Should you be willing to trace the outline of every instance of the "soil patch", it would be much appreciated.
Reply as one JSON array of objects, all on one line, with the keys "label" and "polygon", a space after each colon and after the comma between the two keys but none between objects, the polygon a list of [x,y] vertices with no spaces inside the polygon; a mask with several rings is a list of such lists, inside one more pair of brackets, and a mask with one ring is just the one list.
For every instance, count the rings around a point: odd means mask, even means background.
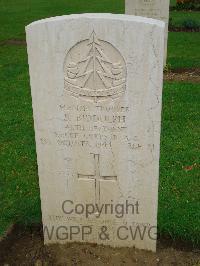
[{"label": "soil patch", "polygon": [[169,26],[169,31],[172,32],[200,32],[200,28],[199,27],[195,28],[189,28],[183,27]]},{"label": "soil patch", "polygon": [[187,69],[184,68],[180,69],[176,69],[172,71],[164,73],[164,80],[169,81],[180,81],[196,83],[200,83],[200,68],[193,68]]},{"label": "soil patch", "polygon": [[34,227],[25,229],[20,227],[15,227],[11,234],[4,240],[0,244],[0,265],[32,265],[36,266],[49,265],[111,265],[143,266],[146,265],[151,266],[158,265],[162,266],[173,265],[186,265],[197,266],[200,261],[200,250],[195,249],[190,246],[180,245],[179,247],[175,247],[172,241],[169,241],[165,239],[158,241],[157,253],[155,253],[139,250],[132,248],[115,248],[86,244],[80,244],[76,243],[61,245],[56,245],[44,246],[43,243],[42,231],[41,227]]},{"label": "soil patch", "polygon": [[184,11],[182,12],[199,12],[200,10],[200,8],[198,7],[193,6],[192,8],[177,8],[177,6],[170,6],[170,11],[175,11],[180,12]]},{"label": "soil patch", "polygon": [[13,45],[26,46],[26,41],[25,40],[15,39],[8,39],[10,40],[0,41],[0,46],[9,45]]}]

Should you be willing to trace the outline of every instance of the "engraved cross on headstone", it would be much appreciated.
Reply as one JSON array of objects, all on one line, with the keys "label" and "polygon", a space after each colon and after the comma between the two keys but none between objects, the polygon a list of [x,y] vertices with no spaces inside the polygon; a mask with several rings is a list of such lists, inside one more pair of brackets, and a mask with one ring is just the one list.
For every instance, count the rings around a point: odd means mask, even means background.
[{"label": "engraved cross on headstone", "polygon": [[101,176],[100,171],[100,155],[98,154],[92,154],[94,157],[95,168],[95,172],[94,175],[87,175],[79,174],[78,172],[78,178],[82,180],[94,180],[95,186],[95,204],[100,204],[100,193],[101,195],[100,182],[103,181],[115,181],[117,180],[117,176]]}]

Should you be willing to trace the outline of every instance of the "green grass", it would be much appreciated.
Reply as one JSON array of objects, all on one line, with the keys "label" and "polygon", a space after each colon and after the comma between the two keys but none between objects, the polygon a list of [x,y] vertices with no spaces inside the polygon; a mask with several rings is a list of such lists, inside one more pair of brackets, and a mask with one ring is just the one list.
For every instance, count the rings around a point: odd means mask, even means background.
[{"label": "green grass", "polygon": [[[124,13],[124,0],[91,0],[86,2],[86,0],[49,0],[51,1],[43,0],[1,0],[0,5],[0,23],[1,27],[0,34],[0,41],[11,39],[25,39],[25,26],[31,22],[42,18],[65,14],[89,12],[101,12]],[[200,33],[169,33],[169,46],[168,61],[172,66],[172,68],[183,67],[200,67]],[[200,15],[200,12],[180,12],[172,11],[171,15],[176,25],[179,25],[186,17],[198,20]]]},{"label": "green grass", "polygon": [[163,102],[162,130],[161,139],[160,179],[159,196],[159,204],[158,223],[160,232],[170,234],[174,238],[189,239],[194,242],[200,242],[200,179],[199,170],[200,172],[199,155],[200,127],[199,123],[200,111],[200,84],[168,83],[164,85]]},{"label": "green grass", "polygon": [[[1,166],[0,179],[0,197],[1,201],[0,212],[0,234],[2,234],[9,225],[16,222],[27,224],[40,221],[41,217],[38,180],[34,136],[30,91],[27,61],[27,56],[25,47],[13,46],[2,46],[0,49],[0,76],[2,83],[0,94],[1,98],[0,113],[0,133],[1,153],[0,162]],[[195,242],[200,242],[199,226],[200,212],[200,193],[199,189],[198,142],[200,131],[198,120],[200,113],[199,99],[200,95],[200,87],[198,84],[168,83],[164,87],[163,116],[161,146],[160,180],[159,203],[159,232],[162,234],[167,233],[171,235],[175,238],[180,238]],[[184,168],[190,166],[194,166],[190,171],[186,171]]]},{"label": "green grass", "polygon": [[[15,38],[21,39],[25,39],[25,26],[34,21],[40,19],[53,16],[76,13],[91,12],[97,12],[124,13],[124,0],[91,0],[86,2],[86,0],[49,0],[51,1],[43,0],[8,0],[0,0],[0,23],[1,27],[0,36],[0,40],[5,40]],[[173,11],[169,14],[173,22],[176,26],[180,26],[183,20],[191,18],[200,23],[200,12],[182,12]]]},{"label": "green grass", "polygon": [[[0,236],[4,233],[10,224],[18,222],[28,224],[41,221],[41,216],[36,157],[30,92],[26,47],[22,46],[0,45],[0,75],[1,83],[0,96],[1,100],[0,109],[0,190]],[[200,242],[200,228],[199,223],[200,217],[199,164],[197,160],[200,129],[198,120],[200,109],[199,103],[200,91],[200,85],[187,83],[166,83],[164,87],[163,106],[163,116],[161,146],[159,203],[159,232],[163,234],[167,233],[176,238],[180,238],[195,242]],[[24,26],[35,20],[56,15],[87,12],[101,12],[124,13],[124,0],[92,0],[88,1],[84,0],[11,0],[7,1],[1,0],[0,5],[0,40],[15,39],[25,39]],[[200,67],[200,33],[195,33],[173,32],[169,34],[168,55],[168,62],[173,68],[194,67]],[[173,12],[171,14],[178,25],[184,17],[186,12]],[[198,19],[199,13],[191,12],[185,15]]]},{"label": "green grass", "polygon": [[90,1],[82,0],[19,0],[0,0],[0,26],[1,24],[0,40],[4,40],[14,38],[20,38],[25,39],[25,33],[24,29],[26,25],[34,21],[39,19],[53,16],[70,14],[74,13],[101,12],[120,13],[124,13],[124,0],[88,0]]},{"label": "green grass", "polygon": [[176,0],[170,0],[170,6],[176,6]]},{"label": "green grass", "polygon": [[200,33],[198,32],[170,32],[169,34],[168,49],[168,63],[171,64],[172,68],[175,69],[175,68],[200,67]]},{"label": "green grass", "polygon": [[183,21],[187,20],[191,20],[195,21],[199,26],[200,24],[200,12],[194,11],[196,12],[184,11],[171,11],[170,14],[170,18],[172,19],[172,23],[173,25],[178,27],[183,26]]},{"label": "green grass", "polygon": [[0,73],[1,87],[0,96],[1,100],[0,111],[0,148],[1,152],[0,157],[0,200],[1,204],[0,209],[0,236],[8,226],[14,222],[33,222],[40,219],[40,213],[39,194],[35,148],[33,125],[31,102],[26,51],[24,47],[0,47]]}]

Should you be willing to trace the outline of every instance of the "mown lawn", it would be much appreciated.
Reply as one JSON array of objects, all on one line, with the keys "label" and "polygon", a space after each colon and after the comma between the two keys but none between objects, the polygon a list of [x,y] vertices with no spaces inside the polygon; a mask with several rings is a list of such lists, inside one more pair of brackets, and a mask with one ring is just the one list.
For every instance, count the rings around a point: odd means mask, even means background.
[{"label": "mown lawn", "polygon": [[174,238],[179,237],[190,240],[200,242],[200,227],[199,223],[200,219],[200,166],[199,157],[200,127],[199,121],[200,113],[200,84],[180,83],[164,83],[163,100],[162,129],[161,142],[160,175],[159,198],[159,207],[158,220],[159,230],[161,233],[165,232]]},{"label": "mown lawn", "polygon": [[0,23],[1,27],[0,40],[15,38],[25,39],[25,35],[24,26],[34,21],[39,19],[53,16],[70,14],[77,13],[97,12],[110,13],[124,13],[124,0],[60,0],[10,0],[0,0]]},{"label": "mown lawn", "polygon": [[187,68],[200,67],[200,33],[198,32],[169,32],[168,49],[168,58],[167,63],[170,64],[173,69],[180,68]]},{"label": "mown lawn", "polygon": [[[66,14],[89,12],[101,12],[120,13],[124,13],[124,0],[91,0],[86,2],[86,0],[49,0],[51,1],[43,0],[1,0],[0,3],[0,23],[1,27],[0,34],[0,41],[4,41],[10,39],[20,39],[25,40],[25,26],[34,21],[42,18]],[[171,63],[172,68],[187,67],[200,67],[200,33],[190,33],[181,32],[177,33],[169,33],[169,57],[168,63]],[[200,23],[200,12],[182,12],[172,11],[170,15],[173,21],[177,26],[181,24],[184,19],[188,18],[192,18]]]},{"label": "mown lawn", "polygon": [[[36,20],[48,17],[75,13],[92,12],[122,13],[124,13],[124,0],[91,0],[86,2],[86,0],[49,0],[51,1],[43,0],[8,0],[0,0],[0,23],[1,27],[0,36],[0,40],[5,40],[14,38],[21,39],[25,39],[25,34],[24,27],[30,23]],[[172,23],[176,26],[181,26],[184,20],[191,19],[195,21],[200,25],[200,12],[180,11],[170,11],[170,18],[172,19]]]},{"label": "mown lawn", "polygon": [[[23,46],[0,44],[0,78],[1,82],[0,95],[0,166],[0,235],[2,235],[10,224],[17,222],[28,224],[35,222],[40,222],[41,218],[39,192],[35,146],[31,102],[26,47]],[[200,114],[200,84],[176,83],[164,83],[163,104],[163,115],[161,148],[159,203],[159,233],[164,234],[169,234],[176,238],[182,238],[196,243],[200,242],[200,205],[198,147],[200,132],[199,120]],[[35,0],[11,0],[7,1],[1,0],[0,5],[0,21],[1,25],[0,40],[15,39],[25,39],[24,26],[34,20],[46,17],[64,14],[87,12],[107,12],[124,13],[123,0],[92,0],[88,1],[84,0],[61,0],[57,1]],[[168,61],[173,68],[188,67],[200,67],[200,33],[169,33],[169,52]]]},{"label": "mown lawn", "polygon": [[183,22],[186,21],[191,21],[191,20],[195,22],[200,28],[200,12],[194,11],[193,12],[189,11],[171,11],[170,13],[171,23],[175,26],[183,26]]},{"label": "mown lawn", "polygon": [[0,200],[1,204],[0,209],[0,236],[10,224],[17,221],[26,222],[33,222],[40,217],[40,207],[38,181],[35,148],[32,112],[31,101],[26,51],[25,47],[9,46],[0,47],[0,76],[1,84],[0,97],[1,101],[0,108],[0,166]]},{"label": "mown lawn", "polygon": [[[41,219],[38,180],[32,114],[30,91],[26,51],[25,47],[13,46],[4,46],[0,48],[1,86],[0,125],[1,123],[0,133],[1,153],[0,162],[1,166],[0,179],[0,196],[1,200],[0,231],[1,235],[9,224],[16,222],[25,223],[37,222]],[[159,233],[168,233],[174,237],[178,237],[193,241],[200,241],[199,232],[200,209],[199,202],[200,200],[199,179],[198,144],[200,133],[199,121],[200,111],[200,85],[196,84],[170,83],[166,83],[164,87],[163,114],[161,149],[160,184],[159,199]]]}]

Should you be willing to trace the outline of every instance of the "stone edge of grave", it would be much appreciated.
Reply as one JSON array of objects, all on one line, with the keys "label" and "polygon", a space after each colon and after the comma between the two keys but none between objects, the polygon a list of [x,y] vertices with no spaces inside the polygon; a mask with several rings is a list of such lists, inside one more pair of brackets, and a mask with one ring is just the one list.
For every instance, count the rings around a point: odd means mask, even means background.
[{"label": "stone edge of grave", "polygon": [[40,25],[45,23],[54,22],[58,22],[63,20],[67,20],[80,19],[80,18],[84,19],[102,19],[126,21],[140,23],[145,23],[150,25],[154,25],[158,26],[162,28],[165,28],[165,24],[163,21],[155,19],[138,16],[121,14],[101,13],[84,13],[82,14],[76,14],[57,16],[48,18],[35,21],[29,24],[25,27],[26,31],[30,29],[31,27],[39,24]]}]

